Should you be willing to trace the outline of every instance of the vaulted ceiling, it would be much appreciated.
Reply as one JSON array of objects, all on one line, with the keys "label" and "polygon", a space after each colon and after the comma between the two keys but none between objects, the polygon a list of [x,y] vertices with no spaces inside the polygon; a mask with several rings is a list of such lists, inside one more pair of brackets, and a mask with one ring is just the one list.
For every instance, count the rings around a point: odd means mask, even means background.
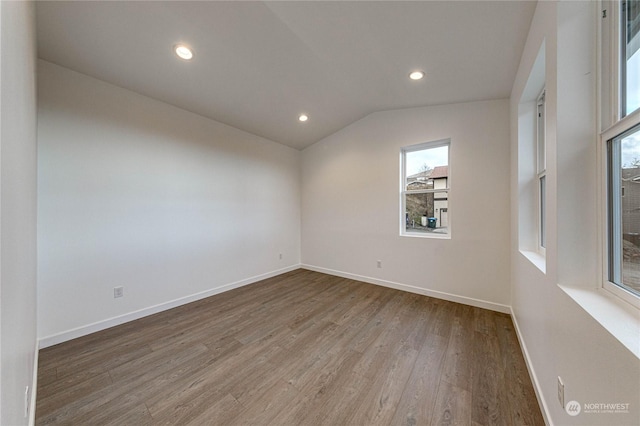
[{"label": "vaulted ceiling", "polygon": [[[45,1],[37,4],[38,53],[40,58],[289,146],[302,149],[375,111],[509,97],[535,7],[535,1],[438,1],[412,2],[391,1],[295,2],[128,2],[124,1],[72,2]],[[172,49],[176,43],[185,43],[194,49],[194,58],[188,62],[177,58]],[[407,74],[416,69],[425,71],[426,77],[419,81],[411,81]],[[301,113],[307,113],[310,119],[303,124],[297,120]]]}]

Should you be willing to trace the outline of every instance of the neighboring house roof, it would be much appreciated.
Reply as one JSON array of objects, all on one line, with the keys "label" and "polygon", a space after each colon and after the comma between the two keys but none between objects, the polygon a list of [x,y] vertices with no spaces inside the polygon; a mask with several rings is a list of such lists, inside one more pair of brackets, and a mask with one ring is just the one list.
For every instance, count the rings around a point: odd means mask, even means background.
[{"label": "neighboring house roof", "polygon": [[623,181],[629,181],[636,182],[636,183],[640,181],[640,167],[633,167],[631,168],[622,168],[622,177]]},{"label": "neighboring house roof", "polygon": [[429,171],[423,171],[406,177],[408,181],[425,180],[428,178],[431,171],[432,170],[427,170]]},{"label": "neighboring house roof", "polygon": [[433,181],[428,182],[424,181],[412,181],[414,182],[409,182],[407,185],[407,189],[411,190],[426,189],[433,189]]},{"label": "neighboring house roof", "polygon": [[446,178],[448,177],[448,166],[437,166],[432,170],[430,175],[429,176],[431,179]]},{"label": "neighboring house roof", "polygon": [[437,166],[431,170],[421,172],[408,176],[407,179],[408,182],[419,180],[425,180],[428,178],[433,179],[444,178],[448,177],[448,166]]}]

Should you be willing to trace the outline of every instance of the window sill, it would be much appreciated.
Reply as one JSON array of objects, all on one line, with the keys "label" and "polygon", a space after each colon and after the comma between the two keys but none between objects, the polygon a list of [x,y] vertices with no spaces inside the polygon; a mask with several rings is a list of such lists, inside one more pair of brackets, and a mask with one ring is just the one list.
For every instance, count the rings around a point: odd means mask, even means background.
[{"label": "window sill", "polygon": [[520,253],[526,258],[543,273],[546,274],[546,257],[537,252],[521,250],[520,249]]},{"label": "window sill", "polygon": [[452,238],[450,234],[427,233],[400,233],[401,238],[402,237],[418,238],[431,239],[444,239],[448,240]]},{"label": "window sill", "polygon": [[636,356],[640,360],[640,311],[602,289],[579,288],[566,286],[558,284],[559,287],[623,345]]}]

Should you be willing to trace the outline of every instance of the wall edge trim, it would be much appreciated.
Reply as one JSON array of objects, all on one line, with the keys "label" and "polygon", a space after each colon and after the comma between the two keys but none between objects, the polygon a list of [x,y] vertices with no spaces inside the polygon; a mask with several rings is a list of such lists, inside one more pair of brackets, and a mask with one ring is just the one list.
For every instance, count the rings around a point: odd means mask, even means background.
[{"label": "wall edge trim", "polygon": [[34,349],[33,366],[32,377],[31,390],[28,411],[29,409],[28,424],[30,426],[35,426],[35,417],[37,397],[38,368],[39,364],[39,354],[38,341],[34,342]]},{"label": "wall edge trim", "polygon": [[183,305],[250,284],[288,272],[300,269],[301,264],[295,264],[290,266],[219,286],[214,288],[203,291],[124,314],[82,326],[38,339],[38,347],[42,349],[115,326],[138,319]]},{"label": "wall edge trim", "polygon": [[525,361],[526,366],[535,391],[539,406],[541,410],[546,425],[554,426],[550,419],[549,410],[543,393],[530,357],[516,317],[515,313],[511,306],[510,313],[515,330]]},{"label": "wall edge trim", "polygon": [[372,284],[418,294],[435,298],[495,311],[503,313],[510,314],[511,310],[510,306],[484,300],[467,297],[434,290],[426,289],[396,282],[379,279],[360,275],[307,264],[301,264],[301,268],[313,271],[355,280],[361,281]]}]

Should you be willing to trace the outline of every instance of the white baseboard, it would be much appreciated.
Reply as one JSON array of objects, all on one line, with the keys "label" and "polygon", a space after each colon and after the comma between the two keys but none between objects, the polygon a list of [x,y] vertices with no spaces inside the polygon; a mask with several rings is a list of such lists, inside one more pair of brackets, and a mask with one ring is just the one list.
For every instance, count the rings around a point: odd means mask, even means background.
[{"label": "white baseboard", "polygon": [[38,365],[39,361],[39,350],[38,343],[36,340],[34,347],[32,379],[29,402],[28,426],[35,426],[35,417],[37,394]]},{"label": "white baseboard", "polygon": [[532,382],[543,417],[546,425],[554,426],[550,419],[548,407],[532,363],[524,340],[521,334],[516,315],[511,307],[510,314],[515,328],[516,334],[522,350],[530,378]]},{"label": "white baseboard", "polygon": [[390,281],[329,269],[302,263],[301,267],[313,271],[369,283],[382,286],[445,300],[508,314],[511,313],[510,306],[473,298],[432,290],[422,288]]},{"label": "white baseboard", "polygon": [[144,317],[189,303],[202,299],[227,291],[247,285],[288,272],[301,268],[301,264],[296,264],[288,267],[266,273],[224,285],[187,296],[142,309],[115,317],[93,323],[39,339],[39,348],[44,348],[112,327]]}]

